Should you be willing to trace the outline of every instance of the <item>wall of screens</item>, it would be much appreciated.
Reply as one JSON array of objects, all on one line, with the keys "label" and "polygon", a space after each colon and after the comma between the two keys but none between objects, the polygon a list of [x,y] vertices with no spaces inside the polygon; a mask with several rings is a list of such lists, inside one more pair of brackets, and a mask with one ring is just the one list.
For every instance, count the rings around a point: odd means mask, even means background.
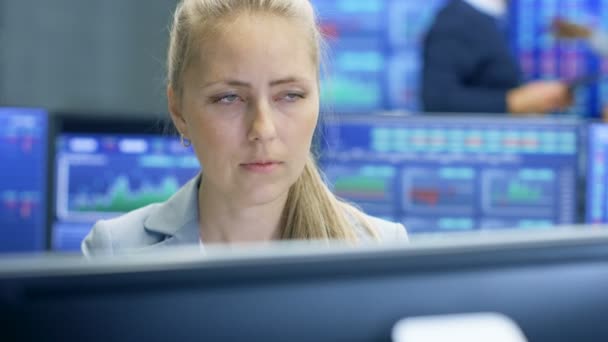
[{"label": "wall of screens", "polygon": [[[540,228],[586,221],[592,223],[608,222],[608,176],[605,171],[608,154],[608,125],[599,123],[590,125],[571,119],[530,119],[436,116],[391,116],[370,114],[341,116],[323,120],[320,165],[335,194],[359,205],[369,214],[404,223],[411,233],[446,232],[481,229]],[[97,220],[113,217],[151,203],[164,201],[201,169],[191,149],[184,148],[174,136],[165,134],[135,133],[110,120],[107,126],[92,132],[85,127],[80,131],[73,125],[65,129],[49,130],[49,117],[43,110],[0,108],[2,161],[0,183],[1,205],[0,226],[5,236],[0,243],[0,252],[44,250],[48,244],[54,250],[77,251],[82,239]],[[581,175],[578,169],[579,161],[587,156],[587,170]],[[585,194],[585,218],[577,212]],[[54,154],[47,158],[48,144],[53,144]],[[586,190],[580,186],[580,177],[586,177]]]},{"label": "wall of screens", "polygon": [[[336,193],[359,204],[369,213],[405,223],[412,232],[451,231],[513,227],[544,227],[556,224],[577,222],[576,203],[584,189],[576,185],[579,176],[586,177],[585,222],[608,222],[608,177],[605,172],[608,153],[608,129],[600,123],[589,128],[587,169],[581,176],[575,171],[581,151],[580,126],[572,122],[549,120],[524,121],[478,118],[474,120],[419,118],[379,118],[374,114],[386,110],[418,111],[420,56],[423,38],[436,13],[447,0],[412,1],[408,0],[313,0],[330,47],[327,71],[322,80],[323,109],[338,114],[328,123],[321,164]],[[48,114],[40,109],[0,108],[0,230],[5,238],[0,239],[0,252],[43,250],[49,244],[57,250],[76,250],[82,238],[96,220],[111,217],[145,204],[163,200],[197,172],[198,165],[192,152],[177,145],[177,140],[158,129],[124,128],[120,122],[113,119],[93,130],[75,123],[53,131]],[[608,73],[608,58],[600,58],[584,41],[558,41],[550,33],[551,22],[558,17],[585,24],[608,32],[608,0],[511,0],[510,5],[510,43],[526,79],[574,79],[582,76]],[[570,112],[583,117],[599,117],[608,96],[608,79],[575,90],[576,100]],[[49,147],[55,150],[48,156]]]}]

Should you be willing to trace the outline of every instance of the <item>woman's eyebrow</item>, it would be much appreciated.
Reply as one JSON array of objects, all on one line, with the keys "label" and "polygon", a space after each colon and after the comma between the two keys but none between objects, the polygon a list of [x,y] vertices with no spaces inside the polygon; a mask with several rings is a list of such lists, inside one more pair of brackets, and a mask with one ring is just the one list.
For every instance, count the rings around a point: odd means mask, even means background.
[{"label": "woman's eyebrow", "polygon": [[270,82],[270,86],[275,86],[290,83],[306,82],[310,82],[311,81],[307,79],[290,76],[282,79],[274,80]]},{"label": "woman's eyebrow", "polygon": [[[251,84],[247,82],[235,79],[227,79],[229,80],[213,81],[206,84],[201,88],[206,88],[214,85],[221,84],[238,87],[247,87],[247,88],[251,87]],[[271,87],[289,83],[310,82],[308,79],[291,76],[284,78],[270,81],[269,84]]]}]

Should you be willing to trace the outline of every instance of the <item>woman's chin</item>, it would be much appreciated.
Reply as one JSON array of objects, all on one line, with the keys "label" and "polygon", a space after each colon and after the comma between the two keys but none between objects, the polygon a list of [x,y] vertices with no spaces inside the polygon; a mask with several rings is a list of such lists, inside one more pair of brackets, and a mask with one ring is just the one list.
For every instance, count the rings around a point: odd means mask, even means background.
[{"label": "woman's chin", "polygon": [[279,201],[285,201],[287,197],[289,188],[284,186],[278,187],[280,186],[272,185],[270,186],[257,187],[246,192],[242,194],[240,200],[244,200],[248,204],[252,206],[266,205],[272,203]]}]

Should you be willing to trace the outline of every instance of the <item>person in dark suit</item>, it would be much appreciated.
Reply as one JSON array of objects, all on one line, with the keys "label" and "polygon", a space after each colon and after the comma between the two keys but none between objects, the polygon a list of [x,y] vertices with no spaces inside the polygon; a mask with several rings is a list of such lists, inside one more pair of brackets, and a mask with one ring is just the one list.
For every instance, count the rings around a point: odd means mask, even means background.
[{"label": "person in dark suit", "polygon": [[544,113],[564,108],[570,104],[571,98],[567,85],[558,81],[537,81],[521,85],[519,68],[509,48],[504,22],[507,5],[506,0],[450,0],[439,13],[425,38],[423,51],[422,102],[426,112],[498,113],[522,114],[527,113]]}]

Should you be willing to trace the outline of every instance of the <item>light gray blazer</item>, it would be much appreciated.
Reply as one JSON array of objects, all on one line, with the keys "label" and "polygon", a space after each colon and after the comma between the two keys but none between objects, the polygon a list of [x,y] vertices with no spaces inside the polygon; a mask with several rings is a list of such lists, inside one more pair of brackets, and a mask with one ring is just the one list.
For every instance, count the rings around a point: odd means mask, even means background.
[{"label": "light gray blazer", "polygon": [[[200,241],[198,218],[198,189],[200,182],[200,175],[184,185],[181,189],[165,202],[152,204],[128,213],[114,219],[98,221],[80,245],[85,255],[105,255],[124,254],[130,252],[143,252],[163,247],[187,245],[196,245]],[[408,236],[402,224],[393,223],[377,218],[366,215],[367,220],[377,232],[381,242],[406,241]],[[367,230],[358,221],[353,219],[353,228],[361,241],[372,241],[372,237]]]}]

